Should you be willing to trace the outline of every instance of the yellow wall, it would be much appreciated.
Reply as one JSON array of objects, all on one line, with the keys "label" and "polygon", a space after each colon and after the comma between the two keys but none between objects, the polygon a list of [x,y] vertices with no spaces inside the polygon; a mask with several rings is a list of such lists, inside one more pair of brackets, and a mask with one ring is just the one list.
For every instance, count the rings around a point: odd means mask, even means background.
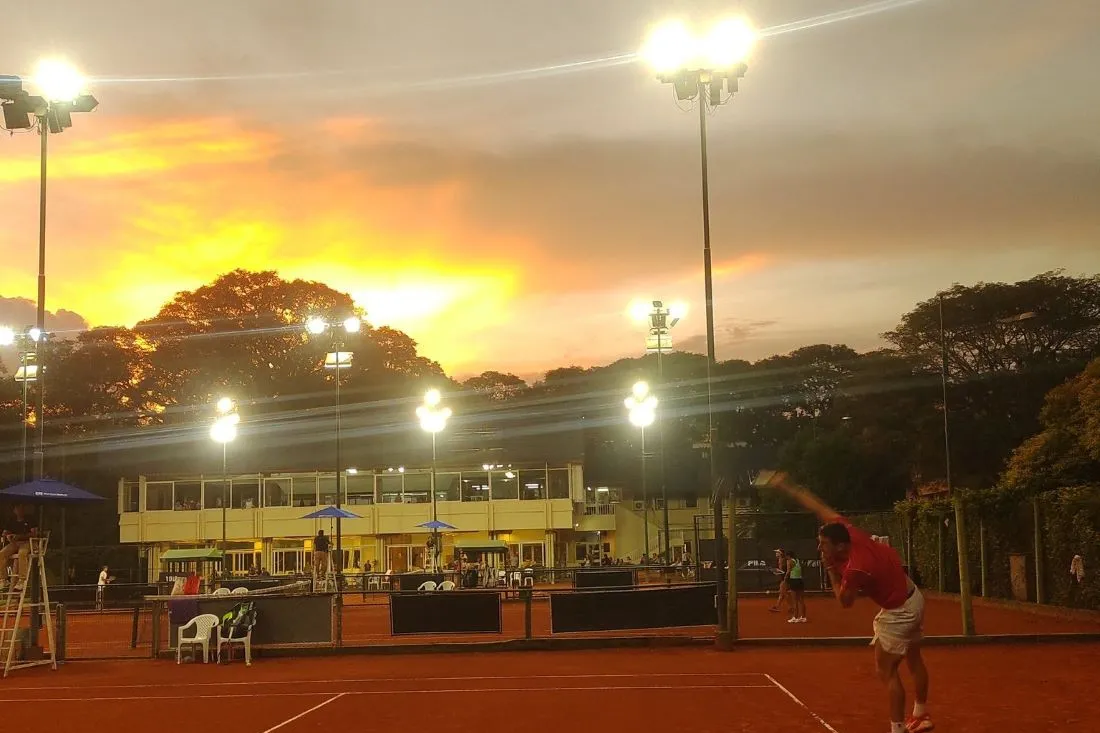
[{"label": "yellow wall", "polygon": [[[573,529],[573,507],[568,499],[550,500],[504,500],[489,502],[440,502],[437,506],[437,518],[465,532],[511,532],[530,531],[542,535],[547,529]],[[196,542],[221,540],[222,535],[222,509],[189,511],[151,511],[120,514],[120,541],[124,543]],[[269,507],[256,509],[227,509],[225,513],[225,536],[229,541],[277,537],[311,537],[320,529],[330,532],[331,520],[309,520],[300,518],[312,509],[308,507]],[[431,504],[382,504],[378,505],[352,505],[347,508],[362,518],[342,520],[343,535],[418,534],[425,533],[417,525],[431,521]]]}]

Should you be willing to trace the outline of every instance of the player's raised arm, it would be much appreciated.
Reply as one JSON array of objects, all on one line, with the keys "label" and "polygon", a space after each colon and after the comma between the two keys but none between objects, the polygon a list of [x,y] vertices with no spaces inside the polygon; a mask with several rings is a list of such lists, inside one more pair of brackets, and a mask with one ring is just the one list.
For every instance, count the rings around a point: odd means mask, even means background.
[{"label": "player's raised arm", "polygon": [[813,512],[823,523],[827,524],[840,521],[841,517],[836,511],[827,505],[807,489],[793,482],[786,472],[779,471],[764,479],[763,485],[776,489],[790,497],[796,501],[809,511]]}]

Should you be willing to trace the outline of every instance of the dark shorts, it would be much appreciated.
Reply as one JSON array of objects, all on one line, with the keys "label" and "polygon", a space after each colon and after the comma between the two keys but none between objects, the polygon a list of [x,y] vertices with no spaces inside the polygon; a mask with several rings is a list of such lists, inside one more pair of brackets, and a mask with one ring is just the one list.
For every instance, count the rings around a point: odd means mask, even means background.
[{"label": "dark shorts", "polygon": [[800,578],[792,578],[787,581],[790,590],[794,592],[804,592],[804,579]]}]

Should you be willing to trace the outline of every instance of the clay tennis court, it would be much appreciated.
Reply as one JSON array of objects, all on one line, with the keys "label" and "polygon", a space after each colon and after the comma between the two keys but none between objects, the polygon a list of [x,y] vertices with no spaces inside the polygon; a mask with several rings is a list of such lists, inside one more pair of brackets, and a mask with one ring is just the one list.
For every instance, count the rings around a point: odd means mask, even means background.
[{"label": "clay tennis court", "polygon": [[[556,733],[580,728],[607,731],[766,731],[773,733],[882,733],[885,728],[882,696],[873,676],[869,649],[744,649],[731,653],[685,647],[681,649],[436,655],[366,656],[257,660],[252,667],[147,660],[67,663],[57,672],[37,668],[16,673],[0,686],[5,725],[12,730],[56,731],[189,733],[199,727],[226,729],[239,733],[300,733],[327,730],[406,730]],[[1100,699],[1095,694],[1096,645],[1054,644],[933,648],[926,651],[933,677],[932,706],[940,731],[1040,730],[1093,731],[1100,716]]]},{"label": "clay tennis court", "polygon": [[[775,597],[748,596],[739,599],[739,633],[744,639],[868,637],[876,607],[863,599],[847,612],[839,609],[835,601],[825,596],[807,597],[808,624],[787,624],[785,614],[768,612]],[[525,638],[525,609],[522,601],[506,601],[502,608],[503,634],[431,636],[391,636],[387,603],[385,595],[368,596],[366,601],[357,593],[345,597],[342,634],[344,645],[419,644],[441,642],[481,642]],[[121,656],[146,657],[150,655],[151,626],[148,611],[139,618],[139,645],[135,650],[130,648],[133,618],[131,613],[123,611],[93,612],[69,612],[66,645],[70,658],[116,657]],[[1049,607],[992,604],[975,598],[974,610],[977,633],[985,635],[1019,634],[1100,633],[1100,614],[1081,614]],[[927,598],[926,633],[931,636],[954,636],[962,633],[961,613],[956,598],[931,595]],[[672,635],[702,637],[713,637],[714,627],[692,628],[552,635],[558,638],[607,636]],[[532,604],[532,637],[550,638],[550,608],[547,599],[536,597]]]}]

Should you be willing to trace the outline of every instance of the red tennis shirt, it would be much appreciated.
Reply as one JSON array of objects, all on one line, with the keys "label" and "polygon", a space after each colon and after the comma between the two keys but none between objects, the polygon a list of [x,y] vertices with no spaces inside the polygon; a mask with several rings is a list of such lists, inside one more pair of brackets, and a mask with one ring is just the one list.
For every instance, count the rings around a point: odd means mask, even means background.
[{"label": "red tennis shirt", "polygon": [[904,604],[909,594],[909,581],[897,552],[888,545],[874,541],[868,534],[853,525],[845,518],[839,518],[839,522],[847,528],[851,539],[847,563],[841,568],[842,584],[869,598],[886,610],[898,608]]}]

